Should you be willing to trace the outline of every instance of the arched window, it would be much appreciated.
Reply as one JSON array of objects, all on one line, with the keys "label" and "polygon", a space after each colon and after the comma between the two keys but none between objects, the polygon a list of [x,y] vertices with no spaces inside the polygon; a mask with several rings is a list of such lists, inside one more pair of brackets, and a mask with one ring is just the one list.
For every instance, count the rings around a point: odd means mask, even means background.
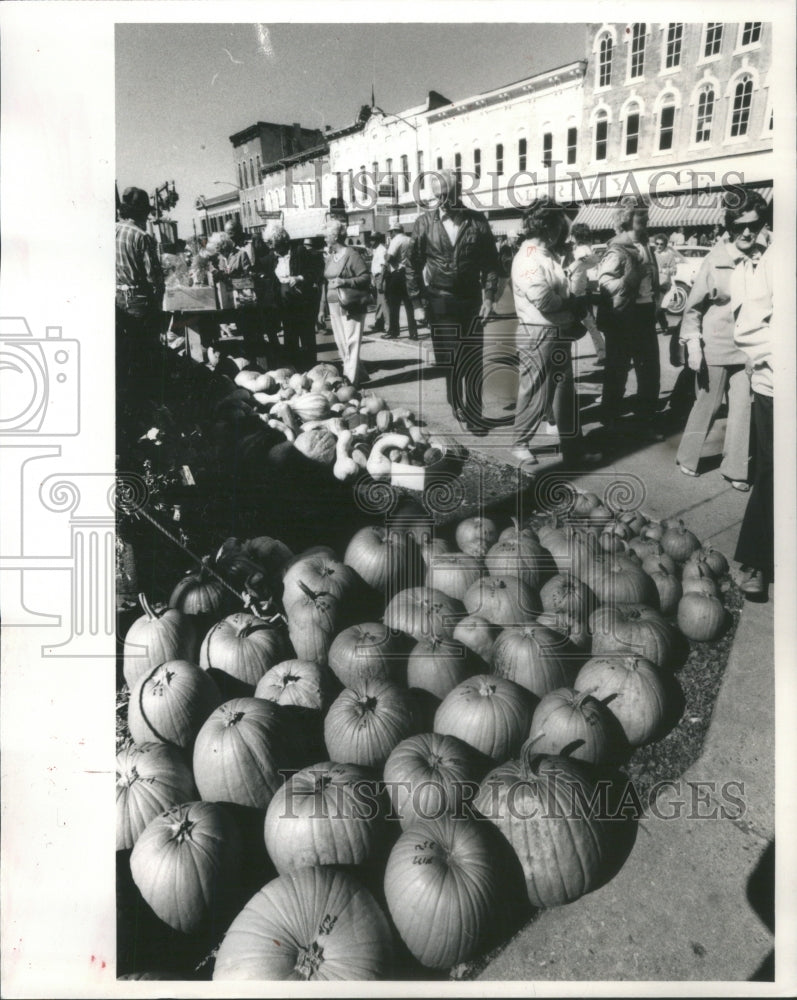
[{"label": "arched window", "polygon": [[259,183],[261,175],[261,158],[259,153],[256,158],[257,171],[256,178],[256,183]]},{"label": "arched window", "polygon": [[632,103],[628,108],[624,123],[625,133],[625,156],[632,156],[638,153],[640,125],[640,108],[638,104]]},{"label": "arched window", "polygon": [[612,66],[613,44],[610,34],[606,34],[600,39],[598,54],[598,87],[605,87],[611,85]]},{"label": "arched window", "polygon": [[631,37],[630,68],[629,76],[633,79],[643,76],[644,69],[646,31],[646,23],[634,23],[632,27]]},{"label": "arched window", "polygon": [[594,160],[599,161],[606,160],[607,156],[608,134],[608,113],[604,110],[600,110],[595,114],[594,125]]},{"label": "arched window", "polygon": [[659,134],[658,149],[662,151],[673,149],[675,114],[676,110],[675,97],[671,94],[666,94],[661,102],[660,109]]},{"label": "arched window", "polygon": [[748,130],[753,88],[753,83],[751,75],[744,75],[735,86],[732,109],[730,134],[732,138],[746,135]]},{"label": "arched window", "polygon": [[715,98],[714,88],[710,85],[706,85],[698,94],[695,127],[695,143],[708,143],[711,139],[711,132],[713,121]]}]

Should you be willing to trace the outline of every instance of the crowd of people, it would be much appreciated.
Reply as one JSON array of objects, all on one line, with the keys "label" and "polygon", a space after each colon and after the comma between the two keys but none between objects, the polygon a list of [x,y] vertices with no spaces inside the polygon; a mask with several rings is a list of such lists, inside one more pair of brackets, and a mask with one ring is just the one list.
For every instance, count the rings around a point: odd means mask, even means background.
[{"label": "crowd of people", "polygon": [[[595,466],[619,443],[661,441],[659,328],[669,329],[665,306],[681,256],[675,248],[699,243],[696,235],[677,230],[668,237],[648,234],[649,207],[643,198],[623,198],[614,211],[615,232],[598,261],[587,226],[571,225],[565,208],[546,196],[536,200],[526,209],[518,237],[496,241],[484,213],[463,206],[457,172],[441,171],[434,178],[435,206],[418,215],[411,234],[404,233],[398,219],[391,220],[387,239],[376,235],[370,260],[348,241],[345,221],[328,219],[323,256],[309,242],[293,243],[283,226],[272,225],[264,239],[251,239],[234,220],[191,261],[194,281],[223,286],[232,297],[235,325],[248,363],[271,367],[287,361],[303,372],[316,362],[316,331],[328,313],[344,376],[357,388],[370,380],[359,353],[370,303],[375,302],[373,329],[389,340],[399,337],[401,309],[407,314],[407,338],[417,340],[419,326],[429,325],[435,363],[445,375],[446,398],[456,425],[476,435],[487,435],[491,426],[482,409],[484,322],[492,316],[501,278],[510,280],[517,320],[516,343],[519,381],[513,428],[513,454],[524,465],[536,464],[534,441],[555,434],[563,459],[574,467]],[[734,489],[751,493],[737,553],[747,594],[763,595],[773,574],[771,312],[770,208],[755,191],[727,195],[723,223],[704,236],[710,248],[689,293],[678,338],[688,369],[694,373],[694,402],[677,453],[677,466],[685,476],[698,476],[702,449],[721,406],[727,397],[728,413],[720,472]],[[155,248],[145,231],[149,202],[146,192],[133,188],[124,192],[117,229],[117,376],[123,381],[143,377],[148,351],[157,338],[164,282]],[[573,373],[572,344],[588,334],[603,374],[599,434],[587,442],[581,431]],[[222,335],[206,336],[208,365],[233,374]],[[630,401],[624,396],[632,367],[638,389]],[[624,417],[629,401],[634,415]],[[588,277],[597,272],[596,288]]]}]

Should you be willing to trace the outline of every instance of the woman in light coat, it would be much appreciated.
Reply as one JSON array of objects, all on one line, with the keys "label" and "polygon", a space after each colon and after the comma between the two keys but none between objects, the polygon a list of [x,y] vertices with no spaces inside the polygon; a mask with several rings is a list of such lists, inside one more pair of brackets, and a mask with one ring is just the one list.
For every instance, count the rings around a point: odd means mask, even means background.
[{"label": "woman in light coat", "polygon": [[364,296],[361,305],[345,309],[340,300],[339,290],[345,288],[367,293],[370,288],[371,277],[363,258],[354,248],[345,245],[347,223],[331,219],[325,228],[327,251],[324,274],[326,285],[326,295],[335,342],[343,364],[343,373],[355,387],[370,379],[360,359],[360,351],[367,306]]}]

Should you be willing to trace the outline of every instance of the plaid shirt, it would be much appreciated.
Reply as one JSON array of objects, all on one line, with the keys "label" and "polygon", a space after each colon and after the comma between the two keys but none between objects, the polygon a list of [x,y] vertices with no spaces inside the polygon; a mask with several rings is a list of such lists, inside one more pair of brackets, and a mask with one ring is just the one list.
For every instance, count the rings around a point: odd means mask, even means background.
[{"label": "plaid shirt", "polygon": [[163,295],[164,285],[162,270],[155,243],[152,237],[140,228],[131,220],[119,220],[116,224],[116,285],[118,290],[126,291],[130,295],[158,302]]}]

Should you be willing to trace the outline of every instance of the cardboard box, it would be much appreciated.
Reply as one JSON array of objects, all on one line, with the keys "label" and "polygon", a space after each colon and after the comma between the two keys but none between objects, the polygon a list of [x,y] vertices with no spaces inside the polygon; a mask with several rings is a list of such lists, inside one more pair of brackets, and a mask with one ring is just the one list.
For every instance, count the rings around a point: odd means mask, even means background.
[{"label": "cardboard box", "polygon": [[211,286],[183,286],[179,285],[164,289],[163,310],[167,312],[183,311],[188,312],[216,311],[218,307],[216,300],[215,289]]}]

